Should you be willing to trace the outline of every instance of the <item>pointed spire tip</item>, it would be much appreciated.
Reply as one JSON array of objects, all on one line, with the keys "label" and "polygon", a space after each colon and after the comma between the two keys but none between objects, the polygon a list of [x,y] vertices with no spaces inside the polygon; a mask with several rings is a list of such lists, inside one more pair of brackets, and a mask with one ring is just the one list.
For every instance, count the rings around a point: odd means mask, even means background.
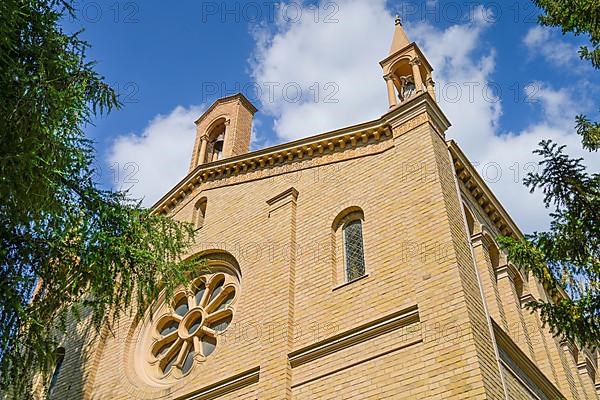
[{"label": "pointed spire tip", "polygon": [[390,55],[410,44],[410,40],[409,39],[404,31],[401,20],[400,16],[396,14],[395,21],[395,25],[394,34],[390,50]]}]

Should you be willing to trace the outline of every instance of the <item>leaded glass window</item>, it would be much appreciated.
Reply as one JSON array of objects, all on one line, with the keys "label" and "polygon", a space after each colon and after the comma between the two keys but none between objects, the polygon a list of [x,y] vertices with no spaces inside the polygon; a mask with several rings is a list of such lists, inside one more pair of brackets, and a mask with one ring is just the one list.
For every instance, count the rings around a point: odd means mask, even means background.
[{"label": "leaded glass window", "polygon": [[166,301],[158,308],[153,322],[147,326],[150,340],[146,342],[149,366],[151,373],[158,378],[174,377],[179,378],[187,374],[197,364],[203,361],[214,352],[223,334],[232,322],[234,314],[233,304],[239,291],[239,281],[234,275],[224,272],[203,275],[188,285],[180,287],[175,294],[176,301],[172,305]]},{"label": "leaded glass window", "polygon": [[345,225],[343,232],[344,236],[345,266],[346,278],[348,282],[364,275],[365,273],[364,250],[362,234],[362,220],[354,220]]}]

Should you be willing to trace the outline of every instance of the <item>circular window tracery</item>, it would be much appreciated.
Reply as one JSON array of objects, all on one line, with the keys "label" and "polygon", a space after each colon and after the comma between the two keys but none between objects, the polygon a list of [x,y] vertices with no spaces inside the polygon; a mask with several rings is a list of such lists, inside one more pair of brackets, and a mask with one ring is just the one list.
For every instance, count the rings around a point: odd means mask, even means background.
[{"label": "circular window tracery", "polygon": [[217,272],[212,274],[203,275],[192,282],[189,286],[176,291],[172,302],[165,302],[156,310],[151,324],[147,327],[149,339],[146,349],[150,375],[160,379],[170,377],[177,378],[188,374],[196,364],[202,362],[217,349],[220,336],[229,328],[234,316],[234,311],[233,307],[239,291],[239,281],[229,273]]}]

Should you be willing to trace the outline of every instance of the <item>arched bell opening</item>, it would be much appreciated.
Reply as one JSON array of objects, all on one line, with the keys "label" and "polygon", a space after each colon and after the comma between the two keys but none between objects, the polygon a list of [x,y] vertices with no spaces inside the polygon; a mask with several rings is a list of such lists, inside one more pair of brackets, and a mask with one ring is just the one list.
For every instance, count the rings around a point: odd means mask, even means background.
[{"label": "arched bell opening", "polygon": [[407,100],[417,93],[417,84],[413,74],[413,72],[408,60],[404,59],[397,63],[393,68],[391,73],[392,77],[399,101],[402,102]]},{"label": "arched bell opening", "polygon": [[432,76],[432,68],[423,54],[415,43],[410,41],[403,29],[402,24],[398,16],[395,21],[395,30],[389,54],[387,58],[380,62],[386,82],[388,95],[389,105],[392,108],[412,98],[417,95],[427,92],[435,101],[434,84]]},{"label": "arched bell opening", "polygon": [[207,151],[206,158],[205,162],[211,162],[219,160],[223,158],[223,152],[225,140],[226,132],[226,128],[227,122],[225,118],[220,118],[214,122],[207,133],[208,139]]}]

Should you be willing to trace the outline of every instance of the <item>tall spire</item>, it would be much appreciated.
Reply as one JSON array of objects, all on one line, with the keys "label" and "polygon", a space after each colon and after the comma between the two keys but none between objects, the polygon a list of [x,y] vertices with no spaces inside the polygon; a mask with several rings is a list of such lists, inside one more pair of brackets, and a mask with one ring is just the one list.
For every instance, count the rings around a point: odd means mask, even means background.
[{"label": "tall spire", "polygon": [[402,26],[401,20],[399,15],[396,15],[395,20],[395,30],[389,54],[393,54],[399,50],[402,49],[410,44],[410,41],[404,30]]},{"label": "tall spire", "polygon": [[429,93],[430,97],[435,100],[434,82],[432,76],[433,69],[421,51],[416,43],[410,41],[403,28],[400,17],[396,15],[395,22],[395,30],[389,54],[385,59],[380,62],[384,75],[387,87],[389,106],[393,108],[399,105],[398,100],[402,103],[419,94],[425,92]]}]

